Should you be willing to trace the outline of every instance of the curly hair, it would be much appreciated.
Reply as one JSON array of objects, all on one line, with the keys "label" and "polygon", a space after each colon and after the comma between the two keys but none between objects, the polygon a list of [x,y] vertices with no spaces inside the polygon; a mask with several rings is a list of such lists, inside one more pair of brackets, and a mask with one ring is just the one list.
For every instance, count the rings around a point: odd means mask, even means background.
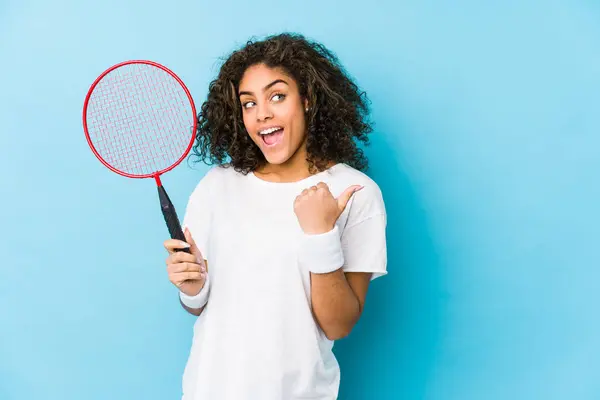
[{"label": "curly hair", "polygon": [[369,119],[369,102],[366,95],[347,74],[335,55],[320,43],[308,40],[301,34],[282,33],[270,36],[261,41],[249,40],[244,47],[232,52],[221,66],[218,76],[210,83],[207,97],[198,114],[198,125],[193,152],[199,160],[209,164],[229,164],[237,171],[246,174],[264,165],[266,160],[260,149],[247,134],[243,121],[241,104],[237,95],[240,82],[246,69],[254,65],[263,64],[270,68],[279,67],[297,82],[301,98],[309,101],[310,109],[306,115],[307,137],[307,161],[311,172],[325,170],[329,162],[342,162],[360,170],[368,169],[368,161],[358,143],[369,144],[368,135],[373,129]]}]

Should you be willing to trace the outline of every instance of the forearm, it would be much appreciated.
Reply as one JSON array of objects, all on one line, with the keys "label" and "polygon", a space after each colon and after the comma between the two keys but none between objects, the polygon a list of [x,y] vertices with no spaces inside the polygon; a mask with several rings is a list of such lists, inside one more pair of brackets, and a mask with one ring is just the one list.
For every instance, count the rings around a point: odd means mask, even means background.
[{"label": "forearm", "polygon": [[313,311],[315,317],[319,325],[327,337],[331,340],[336,340],[347,336],[360,317],[361,311],[361,305],[357,296],[352,289],[342,269],[341,268],[333,272],[322,274],[311,273],[311,296]]},{"label": "forearm", "polygon": [[181,305],[186,311],[195,316],[199,316],[202,312],[204,310],[205,306],[204,306],[200,308],[192,308],[185,305],[180,298],[180,303]]}]

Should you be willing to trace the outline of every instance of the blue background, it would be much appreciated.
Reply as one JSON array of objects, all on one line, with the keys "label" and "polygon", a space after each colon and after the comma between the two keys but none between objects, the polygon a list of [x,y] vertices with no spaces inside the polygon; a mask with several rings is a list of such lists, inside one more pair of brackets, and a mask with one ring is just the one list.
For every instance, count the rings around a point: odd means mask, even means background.
[{"label": "blue background", "polygon": [[[389,275],[373,282],[364,316],[350,337],[335,345],[343,369],[341,399],[433,399],[438,400],[503,399],[600,399],[600,38],[600,3],[593,1],[454,1],[298,2],[128,1],[0,1],[0,131],[2,192],[0,214],[0,400],[178,399],[194,319],[179,307],[175,289],[168,281],[164,268],[166,231],[152,180],[127,180],[105,169],[89,151],[81,126],[81,111],[87,88],[104,69],[125,59],[150,59],[169,66],[187,83],[198,105],[204,100],[209,81],[216,75],[219,59],[251,37],[288,30],[301,32],[333,49],[370,97],[377,128],[367,152],[373,165],[369,173],[383,189],[389,213]],[[184,163],[162,179],[181,215],[188,195],[207,168]]]}]

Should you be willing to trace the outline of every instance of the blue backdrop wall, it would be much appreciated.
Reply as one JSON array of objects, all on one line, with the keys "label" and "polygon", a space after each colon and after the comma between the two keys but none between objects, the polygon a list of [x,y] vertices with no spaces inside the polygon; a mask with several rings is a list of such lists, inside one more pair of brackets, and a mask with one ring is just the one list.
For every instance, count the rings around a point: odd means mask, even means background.
[{"label": "blue backdrop wall", "polygon": [[[389,213],[389,275],[373,282],[364,316],[350,337],[335,344],[343,370],[341,399],[382,399],[489,400],[522,399],[600,399],[600,290],[600,3],[592,1],[458,1],[292,2],[139,1],[4,0],[0,5],[0,169],[2,189],[0,213],[0,400],[177,399],[194,320],[178,306],[175,288],[168,282],[164,269],[166,229],[160,215],[153,181],[127,180],[105,169],[88,150],[81,124],[81,108],[88,87],[102,70],[120,61],[139,58],[162,62],[181,76],[199,104],[218,68],[218,59],[250,38],[286,30],[300,32],[331,47],[371,98],[376,130],[368,151],[372,167],[369,173],[383,189]],[[183,164],[162,180],[180,211],[206,167]]]}]

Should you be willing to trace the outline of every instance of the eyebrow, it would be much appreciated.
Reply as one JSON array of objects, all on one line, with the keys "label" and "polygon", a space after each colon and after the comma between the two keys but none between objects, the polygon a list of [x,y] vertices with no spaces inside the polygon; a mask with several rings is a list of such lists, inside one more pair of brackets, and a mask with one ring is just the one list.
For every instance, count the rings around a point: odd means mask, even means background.
[{"label": "eyebrow", "polygon": [[[285,80],[281,79],[277,79],[265,86],[262,90],[263,92],[267,90],[273,86],[278,83],[283,83],[289,86],[287,82]],[[242,91],[240,92],[239,92],[238,96],[247,95],[253,95],[253,92],[246,91]]]}]

